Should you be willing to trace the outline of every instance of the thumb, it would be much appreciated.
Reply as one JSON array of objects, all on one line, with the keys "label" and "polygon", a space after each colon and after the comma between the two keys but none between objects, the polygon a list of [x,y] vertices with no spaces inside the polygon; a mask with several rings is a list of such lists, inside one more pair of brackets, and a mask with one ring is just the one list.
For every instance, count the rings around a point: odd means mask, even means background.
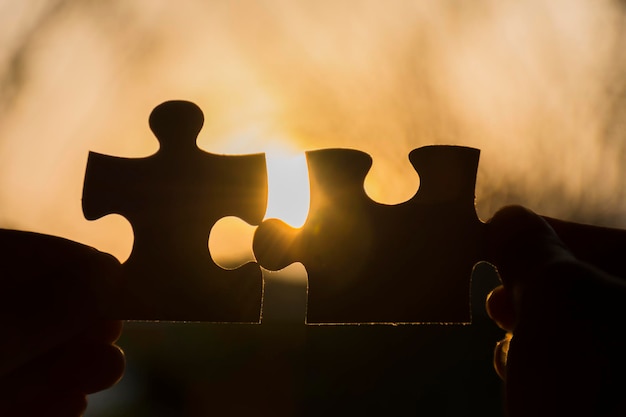
[{"label": "thumb", "polygon": [[544,218],[521,206],[508,206],[497,212],[487,224],[487,250],[488,260],[496,266],[506,292],[512,297],[515,309],[519,311],[526,298],[533,298],[527,302],[536,303],[538,295],[551,305],[554,297],[569,301],[572,307],[580,307],[596,315],[613,316],[616,308],[622,306],[626,291],[624,281],[580,260],[574,255]]},{"label": "thumb", "polygon": [[538,271],[554,263],[573,261],[576,259],[551,227],[543,218],[531,211],[521,206],[508,206],[498,211],[487,224],[487,251],[488,261],[494,264],[497,268],[504,286],[513,290],[518,290],[533,284]]}]

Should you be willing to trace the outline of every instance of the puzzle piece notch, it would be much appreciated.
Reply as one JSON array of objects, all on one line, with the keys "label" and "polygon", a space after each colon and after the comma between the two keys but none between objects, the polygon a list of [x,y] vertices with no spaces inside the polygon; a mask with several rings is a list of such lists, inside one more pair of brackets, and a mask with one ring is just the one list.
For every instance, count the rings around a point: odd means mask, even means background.
[{"label": "puzzle piece notch", "polygon": [[470,321],[469,291],[472,269],[482,258],[483,225],[475,214],[474,191],[479,154],[477,149],[452,146],[429,146],[413,150],[408,157],[420,176],[420,188],[412,199],[397,205],[386,205],[374,202],[365,193],[363,184],[372,161],[370,156],[362,152],[345,149],[328,149],[307,152],[311,189],[311,208],[309,217],[302,228],[295,229],[276,219],[265,220],[256,231],[253,245],[257,261],[267,269],[278,270],[294,262],[303,262],[308,274],[307,323],[383,323],[428,322],[465,323]]},{"label": "puzzle piece notch", "polygon": [[120,158],[89,152],[83,194],[83,211],[87,219],[94,220],[109,214],[121,214],[131,223],[135,238],[130,258],[123,264],[124,278],[119,300],[112,306],[110,314],[114,318],[142,320],[180,320],[222,322],[259,322],[263,284],[261,270],[257,264],[249,263],[235,270],[224,270],[213,262],[208,249],[208,237],[213,225],[223,217],[236,216],[251,224],[259,224],[264,216],[267,199],[267,180],[265,158],[262,154],[235,156],[216,155],[200,150],[195,142],[204,120],[202,112],[194,103],[183,101],[168,101],[157,106],[150,115],[149,124],[162,146],[155,154],[144,158]]}]

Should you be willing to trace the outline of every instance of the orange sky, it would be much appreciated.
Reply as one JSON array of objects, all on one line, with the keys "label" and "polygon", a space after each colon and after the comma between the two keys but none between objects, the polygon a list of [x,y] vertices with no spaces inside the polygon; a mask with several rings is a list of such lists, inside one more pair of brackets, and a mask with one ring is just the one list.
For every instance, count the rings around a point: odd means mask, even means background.
[{"label": "orange sky", "polygon": [[482,149],[477,192],[479,213],[484,219],[505,202],[519,202],[550,215],[626,227],[625,165],[626,63],[624,56],[624,10],[617,10],[617,2],[478,0],[466,8],[453,1],[429,2],[327,1],[207,2],[203,1],[63,2],[45,1],[24,3],[0,0],[0,89],[0,225],[59,235],[90,244],[123,258],[129,254],[132,237],[127,221],[113,216],[90,223],[83,218],[80,201],[87,151],[130,157],[147,156],[158,148],[146,122],[152,107],[168,99],[194,100],[205,112],[205,125],[198,144],[209,152],[241,154],[280,148],[299,151],[331,147],[349,147],[366,151],[374,157],[374,165],[365,187],[375,199],[389,203],[404,201],[414,193],[419,182],[406,157],[414,147],[437,143],[474,146]]}]

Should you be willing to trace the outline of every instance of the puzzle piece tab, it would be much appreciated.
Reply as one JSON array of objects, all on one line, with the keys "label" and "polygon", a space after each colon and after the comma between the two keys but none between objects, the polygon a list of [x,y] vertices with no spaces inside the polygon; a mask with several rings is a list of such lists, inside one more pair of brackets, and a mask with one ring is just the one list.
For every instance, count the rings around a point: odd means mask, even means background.
[{"label": "puzzle piece tab", "polygon": [[186,101],[169,101],[157,106],[150,115],[150,126],[160,143],[160,149],[150,157],[132,159],[109,156],[90,152],[85,176],[82,205],[85,217],[91,221],[112,213],[123,215],[132,225],[134,236],[133,252],[123,266],[124,278],[119,300],[115,300],[110,313],[114,318],[145,320],[182,320],[224,322],[259,322],[263,286],[261,270],[257,264],[249,263],[235,270],[224,270],[213,262],[208,249],[208,238],[212,227],[220,219],[227,216],[236,216],[255,226],[263,220],[267,199],[267,180],[265,158],[262,154],[235,156],[216,155],[202,151],[196,146],[196,138],[203,125],[204,117],[201,110],[194,104]]},{"label": "puzzle piece tab", "polygon": [[275,271],[297,261],[304,263],[308,275],[307,323],[470,323],[470,280],[474,265],[482,259],[484,225],[477,217],[474,205],[474,191],[480,150],[454,146],[429,146],[412,150],[409,159],[420,176],[420,188],[412,199],[397,205],[385,205],[374,202],[365,193],[363,184],[372,162],[371,157],[363,152],[346,149],[325,149],[307,153],[311,193],[310,214],[303,228],[295,229],[276,219],[265,220],[256,231],[253,244],[255,255],[261,266]]}]

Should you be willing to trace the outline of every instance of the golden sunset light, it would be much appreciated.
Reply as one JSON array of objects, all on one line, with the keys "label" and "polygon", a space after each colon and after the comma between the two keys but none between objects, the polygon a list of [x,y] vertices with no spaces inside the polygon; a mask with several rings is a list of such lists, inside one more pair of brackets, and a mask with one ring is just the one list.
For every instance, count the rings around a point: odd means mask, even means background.
[{"label": "golden sunset light", "polygon": [[293,227],[299,227],[303,225],[308,214],[310,198],[308,172],[305,154],[292,154],[278,151],[266,153],[269,192],[267,209],[265,218],[279,218]]},{"label": "golden sunset light", "polygon": [[[151,108],[168,99],[184,99],[196,102],[205,112],[205,123],[198,140],[200,147],[212,153],[243,154],[272,151],[275,137],[290,138],[290,148],[300,151],[333,147],[353,148],[370,153],[374,160],[371,175],[365,180],[368,193],[377,201],[398,203],[413,195],[419,182],[407,159],[408,151],[420,146],[441,143],[479,147],[482,151],[476,192],[479,215],[486,219],[501,204],[520,201],[550,215],[620,225],[626,204],[620,110],[620,68],[626,65],[620,47],[619,11],[609,2],[481,2],[472,11],[443,4],[399,2],[384,7],[368,0],[355,7],[346,2],[335,5],[306,2],[271,1],[271,5],[192,2],[178,9],[165,2],[112,3],[101,9],[87,3],[69,1],[56,8],[45,0],[33,8],[3,1],[1,17],[5,47],[1,53],[3,98],[0,107],[0,196],[2,225],[60,235],[92,245],[126,259],[133,238],[123,218],[85,222],[80,209],[80,194],[88,150],[123,157],[138,157],[153,154],[159,146],[146,125]],[[288,197],[267,210],[272,217],[278,210],[306,200]],[[563,206],[556,199],[555,189],[560,197],[575,202]],[[293,195],[295,174],[286,177]],[[301,214],[289,222],[302,222]],[[556,171],[553,156],[559,155]]]},{"label": "golden sunset light", "polygon": [[[155,154],[160,146],[147,121],[153,109],[167,100],[193,101],[205,115],[196,146],[207,153],[232,156],[265,154],[269,200],[264,219],[279,218],[296,229],[305,225],[311,204],[306,152],[331,148],[355,149],[371,155],[373,163],[362,186],[372,200],[391,205],[409,200],[420,187],[420,177],[407,158],[411,150],[430,145],[455,145],[480,149],[474,204],[480,221],[487,221],[503,205],[520,204],[548,217],[626,229],[626,3],[622,0],[439,0],[269,0],[265,1],[71,0],[0,1],[0,227],[58,236],[88,245],[126,262],[133,248],[133,225],[117,213],[87,221],[81,204],[89,151],[120,158],[144,158]],[[87,417],[118,417],[130,414],[160,416],[155,409],[183,416],[226,415],[294,416],[304,409],[311,415],[329,415],[330,408],[371,383],[386,395],[367,395],[402,412],[379,411],[377,415],[415,415],[414,403],[438,400],[459,409],[469,403],[440,393],[456,389],[471,404],[483,404],[500,395],[500,381],[481,374],[483,362],[491,367],[492,351],[468,336],[475,330],[494,336],[498,331],[484,314],[483,301],[472,300],[472,315],[483,328],[466,326],[464,334],[440,349],[433,341],[447,329],[408,329],[366,329],[362,326],[278,329],[303,323],[307,305],[307,274],[304,260],[273,273],[256,267],[255,295],[263,290],[262,325],[222,326],[198,322],[187,326],[131,323],[120,342],[128,356],[128,376],[110,400],[94,400]],[[230,270],[256,260],[251,246],[257,226],[229,215],[216,222],[207,237],[206,248],[217,265]],[[459,345],[469,353],[446,369],[445,374],[421,372],[438,352],[452,358]],[[259,190],[255,175],[240,181],[241,188]],[[361,271],[350,261],[340,274],[358,277]],[[463,373],[456,387],[447,379],[456,371]],[[342,258],[368,259],[369,253],[346,256],[340,243]],[[412,352],[433,347],[423,358]],[[336,415],[365,414],[362,408]],[[466,414],[493,416],[482,409]],[[315,407],[318,396],[329,402]],[[263,169],[258,155],[255,174]],[[255,221],[262,221],[257,203]],[[204,244],[204,229],[196,241]]]},{"label": "golden sunset light", "polygon": [[[266,153],[266,162],[268,177],[268,203],[265,218],[277,218],[282,220],[293,227],[299,227],[303,225],[307,217],[309,206],[309,189],[308,172],[304,153],[295,153],[274,146],[272,151]],[[209,238],[209,247],[213,260],[219,265],[228,269],[236,268],[246,262],[254,261],[251,244],[255,227],[235,217],[229,216],[218,221],[211,231]]]}]

